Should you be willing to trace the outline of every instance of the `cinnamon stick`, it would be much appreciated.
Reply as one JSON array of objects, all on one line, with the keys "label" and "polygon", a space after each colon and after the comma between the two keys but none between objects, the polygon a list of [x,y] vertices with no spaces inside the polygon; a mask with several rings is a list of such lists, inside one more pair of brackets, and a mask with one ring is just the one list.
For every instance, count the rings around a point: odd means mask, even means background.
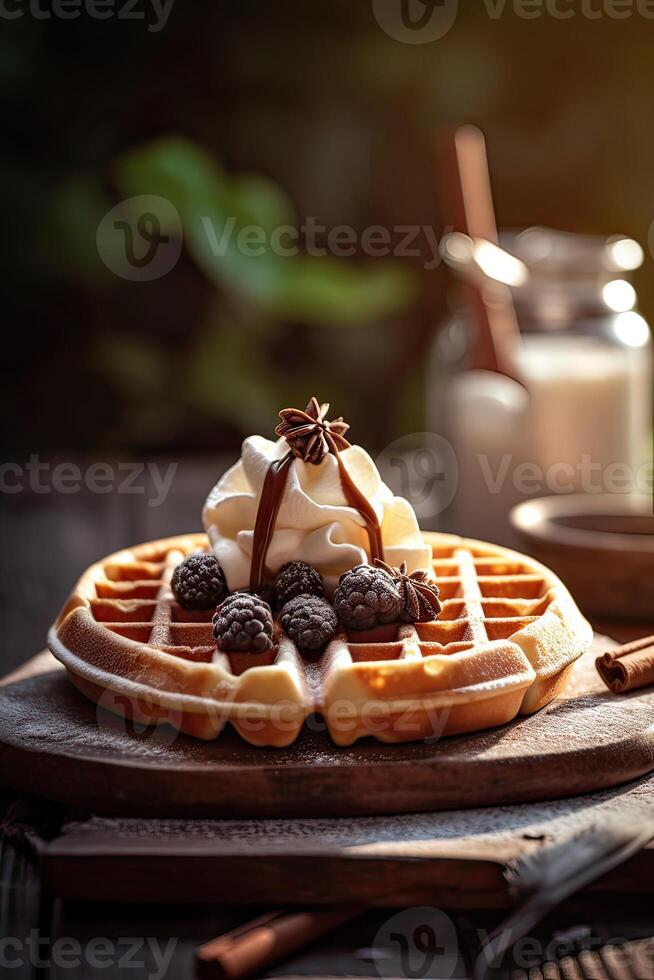
[{"label": "cinnamon stick", "polygon": [[603,681],[613,693],[620,694],[649,685],[654,683],[654,635],[629,643],[605,653],[596,660],[596,667]]},{"label": "cinnamon stick", "polygon": [[265,971],[268,967],[356,916],[362,911],[361,907],[348,905],[312,910],[293,911],[285,910],[268,913],[196,949],[197,976],[202,979],[237,980],[253,973]]}]

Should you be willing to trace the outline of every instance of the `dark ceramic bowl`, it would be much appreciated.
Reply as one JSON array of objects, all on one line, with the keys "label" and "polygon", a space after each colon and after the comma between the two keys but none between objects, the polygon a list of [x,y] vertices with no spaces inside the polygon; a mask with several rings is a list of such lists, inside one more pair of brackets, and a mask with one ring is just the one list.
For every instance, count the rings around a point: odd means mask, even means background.
[{"label": "dark ceramic bowl", "polygon": [[573,494],[541,498],[522,503],[511,510],[510,520],[520,537],[524,550],[556,572],[567,586],[584,612],[598,617],[654,621],[654,509],[652,499],[646,496]]}]

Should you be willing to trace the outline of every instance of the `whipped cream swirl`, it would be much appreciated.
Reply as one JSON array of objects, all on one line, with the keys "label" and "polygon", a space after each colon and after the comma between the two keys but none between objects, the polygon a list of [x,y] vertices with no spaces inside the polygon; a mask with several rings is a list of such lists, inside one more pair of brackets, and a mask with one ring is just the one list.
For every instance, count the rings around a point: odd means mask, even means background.
[{"label": "whipped cream swirl", "polygon": [[[322,574],[328,594],[332,595],[341,574],[358,564],[367,562],[369,541],[364,519],[355,508],[348,506],[342,487],[336,458],[330,453],[318,465],[306,463],[296,458],[289,470],[285,489],[266,559],[266,567],[273,576],[288,560],[305,560]],[[274,442],[259,436],[251,436],[243,442],[241,460],[224,474],[208,496],[203,509],[203,523],[214,553],[221,564],[231,591],[249,587],[255,521],[264,481],[270,464],[286,455],[289,446],[284,438]],[[397,567],[404,561],[409,572],[431,568],[431,551],[424,541],[411,505],[403,498],[395,497],[382,480],[371,457],[357,445],[339,453],[351,478],[373,507],[380,523],[386,562]]]}]

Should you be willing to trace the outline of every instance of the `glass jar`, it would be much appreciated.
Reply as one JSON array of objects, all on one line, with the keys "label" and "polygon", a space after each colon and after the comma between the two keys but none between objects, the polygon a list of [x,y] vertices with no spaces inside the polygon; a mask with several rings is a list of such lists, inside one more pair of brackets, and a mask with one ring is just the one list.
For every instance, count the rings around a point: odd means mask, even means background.
[{"label": "glass jar", "polygon": [[638,244],[626,238],[597,239],[536,229],[501,236],[501,246],[525,265],[524,281],[510,287],[520,331],[520,341],[511,352],[512,367],[524,386],[491,371],[467,370],[474,359],[477,331],[465,292],[471,288],[494,291],[493,268],[479,269],[457,263],[452,314],[434,339],[428,389],[428,412],[431,428],[451,441],[459,464],[459,488],[443,524],[449,529],[512,543],[507,516],[512,505],[529,497],[568,492],[651,493],[652,467],[652,347],[649,326],[635,309],[636,295],[628,276],[644,257]]}]

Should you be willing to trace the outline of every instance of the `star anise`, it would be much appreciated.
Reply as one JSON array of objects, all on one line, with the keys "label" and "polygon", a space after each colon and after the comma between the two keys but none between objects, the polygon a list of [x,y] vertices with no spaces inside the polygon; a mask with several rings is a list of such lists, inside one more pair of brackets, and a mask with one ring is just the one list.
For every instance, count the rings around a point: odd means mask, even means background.
[{"label": "star anise", "polygon": [[408,576],[406,562],[401,563],[400,568],[395,568],[376,558],[374,563],[392,577],[399,589],[402,602],[401,617],[405,622],[425,622],[437,619],[442,607],[439,598],[439,589],[435,581],[430,579],[427,571],[421,569]]},{"label": "star anise", "polygon": [[332,421],[325,419],[329,409],[329,403],[320,404],[316,398],[312,397],[304,411],[293,408],[282,409],[279,414],[282,421],[275,429],[276,434],[285,438],[295,456],[308,463],[319,464],[330,451],[349,448],[350,444],[344,437],[349,428],[348,424],[340,417]]}]

